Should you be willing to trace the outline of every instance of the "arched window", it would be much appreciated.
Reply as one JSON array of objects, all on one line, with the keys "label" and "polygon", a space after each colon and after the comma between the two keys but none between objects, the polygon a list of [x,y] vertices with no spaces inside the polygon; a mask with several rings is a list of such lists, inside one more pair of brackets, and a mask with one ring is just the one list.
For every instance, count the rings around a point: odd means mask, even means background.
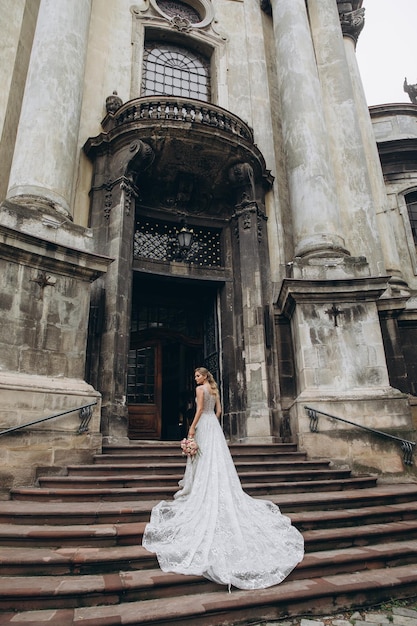
[{"label": "arched window", "polygon": [[208,102],[210,98],[209,63],[206,58],[185,48],[163,42],[156,41],[145,44],[143,74],[141,96],[157,95],[174,96],[196,99]]},{"label": "arched window", "polygon": [[415,191],[405,195],[405,201],[406,201],[409,218],[412,232],[415,244],[417,245],[417,191]]}]

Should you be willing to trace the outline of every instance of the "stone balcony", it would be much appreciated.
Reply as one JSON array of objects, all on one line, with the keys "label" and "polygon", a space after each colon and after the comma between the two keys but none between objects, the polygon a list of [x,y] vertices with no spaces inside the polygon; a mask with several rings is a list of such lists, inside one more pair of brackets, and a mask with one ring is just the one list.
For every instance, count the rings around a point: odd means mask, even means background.
[{"label": "stone balcony", "polygon": [[236,163],[248,163],[253,170],[255,184],[264,189],[268,189],[273,179],[266,167],[263,156],[255,143],[252,129],[236,115],[218,106],[205,102],[184,98],[152,96],[134,99],[123,104],[115,111],[106,115],[102,122],[103,132],[87,141],[83,149],[92,160],[105,153],[115,155],[135,140],[140,140],[152,149],[153,157],[151,169],[153,179],[163,180],[165,188],[175,181],[179,172],[187,174],[199,188],[201,197],[208,196],[224,197],[229,191],[228,172]]},{"label": "stone balcony", "polygon": [[130,101],[124,104],[113,114],[108,114],[102,124],[105,130],[118,127],[133,122],[148,123],[152,124],[156,122],[162,123],[177,122],[184,125],[188,129],[192,127],[196,130],[205,126],[217,129],[226,135],[241,138],[253,144],[253,133],[249,126],[239,118],[226,110],[205,102],[185,98],[181,99],[173,97],[147,97]]}]

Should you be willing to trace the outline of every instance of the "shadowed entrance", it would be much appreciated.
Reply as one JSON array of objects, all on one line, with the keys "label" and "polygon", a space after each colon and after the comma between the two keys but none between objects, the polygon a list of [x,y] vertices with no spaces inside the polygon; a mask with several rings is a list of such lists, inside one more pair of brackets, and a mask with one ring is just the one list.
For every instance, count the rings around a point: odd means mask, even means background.
[{"label": "shadowed entrance", "polygon": [[193,412],[195,389],[193,374],[195,367],[206,364],[209,358],[217,360],[217,325],[215,319],[216,290],[207,284],[197,284],[192,281],[179,281],[142,278],[136,274],[133,283],[131,329],[128,361],[127,394],[129,421],[128,435],[132,439],[153,439],[176,440],[185,435],[187,430],[187,416]]}]

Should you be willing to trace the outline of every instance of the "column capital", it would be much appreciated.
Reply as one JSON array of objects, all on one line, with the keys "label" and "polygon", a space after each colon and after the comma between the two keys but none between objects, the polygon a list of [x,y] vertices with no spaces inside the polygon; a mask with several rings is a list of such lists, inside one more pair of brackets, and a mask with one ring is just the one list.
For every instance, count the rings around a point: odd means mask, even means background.
[{"label": "column capital", "polygon": [[355,0],[351,2],[347,2],[344,0],[337,0],[339,14],[342,31],[344,36],[349,37],[354,41],[356,46],[359,36],[359,35],[363,28],[365,23],[365,8],[362,8],[362,0]]}]

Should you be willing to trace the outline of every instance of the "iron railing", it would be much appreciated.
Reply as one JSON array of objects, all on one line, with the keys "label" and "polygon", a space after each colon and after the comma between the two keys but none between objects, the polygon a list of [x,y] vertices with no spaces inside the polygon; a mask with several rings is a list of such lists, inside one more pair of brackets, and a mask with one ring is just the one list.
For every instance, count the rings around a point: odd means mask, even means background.
[{"label": "iron railing", "polygon": [[36,425],[49,420],[77,411],[80,411],[80,424],[75,434],[81,434],[88,431],[89,427],[89,423],[92,415],[92,407],[97,404],[96,400],[95,402],[71,409],[63,412],[40,418],[36,420],[0,431],[0,436],[2,436],[25,428],[31,426]]},{"label": "iron railing", "polygon": [[318,413],[332,419],[349,424],[358,428],[374,434],[380,436],[387,438],[400,443],[403,454],[404,465],[413,465],[413,453],[416,443],[379,430],[370,428],[354,422],[324,412],[304,405],[310,420],[310,432],[318,432]]}]

